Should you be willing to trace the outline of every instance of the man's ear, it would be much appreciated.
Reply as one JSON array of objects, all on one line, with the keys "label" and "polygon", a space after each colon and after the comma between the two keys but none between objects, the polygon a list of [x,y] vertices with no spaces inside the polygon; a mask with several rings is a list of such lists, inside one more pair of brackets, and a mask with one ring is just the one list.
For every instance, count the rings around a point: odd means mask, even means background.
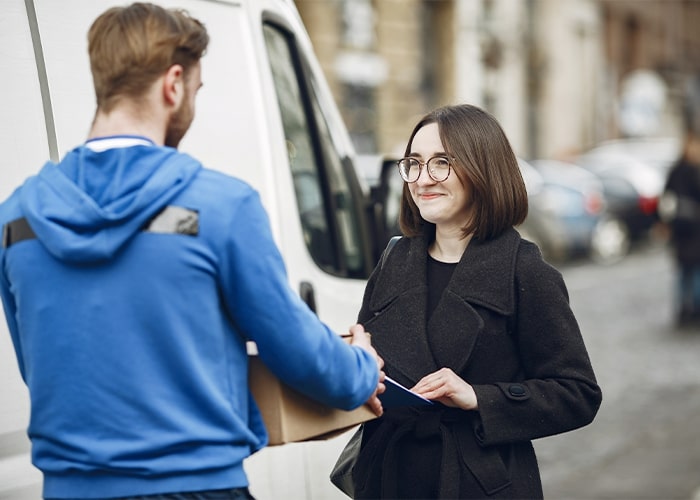
[{"label": "man's ear", "polygon": [[178,64],[173,64],[166,72],[163,81],[163,97],[166,104],[170,107],[178,109],[185,95],[184,68]]}]

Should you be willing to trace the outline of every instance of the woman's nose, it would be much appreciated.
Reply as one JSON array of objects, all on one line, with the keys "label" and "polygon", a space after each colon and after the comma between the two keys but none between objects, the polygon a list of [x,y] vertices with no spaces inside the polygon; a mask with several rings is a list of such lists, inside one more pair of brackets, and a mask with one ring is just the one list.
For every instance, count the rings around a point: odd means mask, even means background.
[{"label": "woman's nose", "polygon": [[429,174],[427,165],[424,166],[424,167],[420,169],[418,178],[416,179],[415,183],[418,184],[435,184],[436,182]]}]

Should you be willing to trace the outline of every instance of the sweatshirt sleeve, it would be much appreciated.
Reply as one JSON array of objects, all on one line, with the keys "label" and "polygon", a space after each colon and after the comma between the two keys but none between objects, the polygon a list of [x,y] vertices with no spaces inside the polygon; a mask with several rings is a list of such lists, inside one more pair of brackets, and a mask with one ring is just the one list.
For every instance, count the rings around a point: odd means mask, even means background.
[{"label": "sweatshirt sleeve", "polygon": [[601,392],[596,380],[578,324],[569,305],[568,293],[560,273],[542,260],[539,254],[528,250],[518,261],[516,292],[517,307],[515,337],[523,371],[523,380],[504,381],[494,384],[474,386],[479,404],[480,424],[476,430],[477,436],[482,445],[489,445],[533,439],[565,432],[586,425],[592,421],[601,403]]},{"label": "sweatshirt sleeve", "polygon": [[16,306],[13,295],[10,290],[10,284],[6,275],[5,264],[6,254],[5,249],[0,248],[0,297],[2,301],[3,309],[6,321],[14,347],[21,375],[24,379],[25,373],[21,342],[19,337],[16,319]]},{"label": "sweatshirt sleeve", "polygon": [[372,356],[361,348],[350,346],[320,321],[290,286],[283,259],[273,239],[267,215],[256,192],[251,190],[234,209],[232,221],[221,260],[223,298],[235,326],[246,338],[256,342],[260,358],[276,376],[299,391],[324,404],[346,410],[354,409],[368,400],[376,388],[379,373],[376,362]]}]

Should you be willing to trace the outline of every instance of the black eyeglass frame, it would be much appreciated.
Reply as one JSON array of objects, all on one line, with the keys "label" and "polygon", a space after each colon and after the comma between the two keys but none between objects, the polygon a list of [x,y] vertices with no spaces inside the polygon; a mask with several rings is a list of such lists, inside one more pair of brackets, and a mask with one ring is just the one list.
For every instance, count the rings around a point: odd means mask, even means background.
[{"label": "black eyeglass frame", "polygon": [[[452,170],[452,159],[443,154],[438,154],[428,158],[424,163],[414,157],[405,157],[399,160],[396,164],[400,175],[404,182],[409,183],[415,183],[420,177],[425,166],[429,177],[435,182],[441,183],[448,179]],[[444,178],[440,179],[436,178],[428,164],[436,158],[446,160],[448,165],[447,173]],[[404,169],[400,166],[405,162],[416,162],[418,165],[418,174],[414,180],[408,180],[406,175],[404,175]]]}]

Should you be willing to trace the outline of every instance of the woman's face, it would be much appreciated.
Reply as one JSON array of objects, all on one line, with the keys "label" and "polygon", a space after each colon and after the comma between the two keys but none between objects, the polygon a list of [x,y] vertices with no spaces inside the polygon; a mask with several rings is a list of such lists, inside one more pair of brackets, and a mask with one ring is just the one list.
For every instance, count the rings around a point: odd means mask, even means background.
[{"label": "woman's face", "polygon": [[[454,161],[450,158],[451,172],[446,180],[438,183],[429,176],[425,164],[421,170],[420,175],[417,181],[409,184],[409,190],[413,200],[417,206],[423,219],[436,225],[441,231],[448,230],[455,231],[461,234],[461,229],[467,222],[471,214],[471,191],[468,186],[463,184],[455,172]],[[424,126],[415,134],[411,147],[410,156],[414,157],[423,162],[437,155],[448,157],[439,135],[439,129],[437,123],[431,123]]]}]

